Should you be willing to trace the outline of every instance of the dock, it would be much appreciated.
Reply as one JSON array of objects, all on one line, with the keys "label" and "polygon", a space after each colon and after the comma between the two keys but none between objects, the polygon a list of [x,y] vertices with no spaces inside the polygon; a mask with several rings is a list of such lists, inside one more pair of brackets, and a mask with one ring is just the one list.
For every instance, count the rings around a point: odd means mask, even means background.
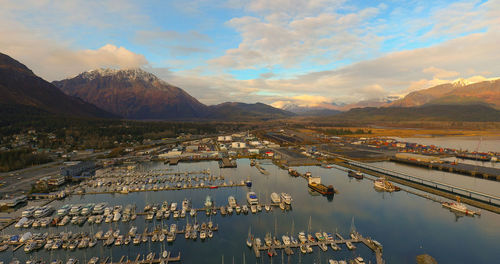
[{"label": "dock", "polygon": [[235,160],[232,160],[228,158],[222,158],[219,162],[219,167],[222,168],[236,168],[237,166],[237,164]]},{"label": "dock", "polygon": [[409,159],[405,159],[393,157],[389,160],[396,162],[416,166],[437,170],[451,172],[469,176],[476,177],[496,181],[500,181],[500,169],[491,167],[478,166],[470,164],[460,163],[455,164],[450,162],[431,162],[421,161]]},{"label": "dock", "polygon": [[259,171],[260,173],[265,175],[269,175],[269,172],[262,167],[261,167],[259,163],[256,163],[255,166]]},{"label": "dock", "polygon": [[314,246],[319,246],[321,243],[328,246],[332,243],[338,244],[356,243],[360,243],[364,244],[374,252],[376,257],[376,264],[383,264],[382,249],[375,244],[371,239],[363,237],[358,233],[356,239],[347,239],[343,238],[340,234],[336,233],[337,239],[329,240],[327,239],[319,241],[315,239],[314,241],[308,241],[304,243],[299,242],[295,244],[291,243],[288,245],[284,245],[282,242],[279,246],[273,243],[269,246],[265,245],[258,246],[254,244],[252,248],[257,258],[261,256],[260,251],[267,251],[274,252],[277,250],[283,250],[289,255],[294,253],[292,249],[297,248],[303,245]]},{"label": "dock", "polygon": [[136,192],[165,191],[185,190],[192,189],[214,189],[232,187],[245,187],[246,185],[247,184],[236,183],[234,184],[228,184],[214,185],[196,186],[176,187],[172,186],[164,188],[158,189],[147,189],[141,190],[143,189],[135,190],[136,189],[127,190],[127,193],[125,193],[121,190],[105,191],[89,191],[76,195],[95,194],[112,194],[116,193],[120,194],[124,194]]}]

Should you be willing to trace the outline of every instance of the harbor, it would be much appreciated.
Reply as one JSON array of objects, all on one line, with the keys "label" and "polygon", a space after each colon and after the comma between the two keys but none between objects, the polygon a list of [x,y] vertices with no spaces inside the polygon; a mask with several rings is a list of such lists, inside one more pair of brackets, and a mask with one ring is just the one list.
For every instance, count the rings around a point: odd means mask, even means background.
[{"label": "harbor", "polygon": [[[356,180],[347,176],[347,172],[330,166],[317,166],[293,167],[294,172],[282,169],[270,163],[260,164],[270,174],[265,177],[251,165],[249,159],[239,159],[237,169],[220,169],[217,161],[194,163],[180,163],[174,167],[163,163],[155,162],[139,164],[131,171],[121,170],[100,174],[75,186],[73,194],[62,200],[55,200],[47,204],[55,209],[51,219],[56,217],[57,212],[66,205],[85,205],[106,202],[109,208],[121,207],[121,218],[106,223],[104,215],[100,223],[95,222],[99,214],[86,216],[86,220],[79,224],[53,225],[51,220],[46,227],[15,227],[16,222],[2,231],[5,239],[16,235],[20,238],[29,231],[34,235],[48,233],[52,240],[69,232],[79,241],[75,249],[40,250],[25,253],[26,243],[4,243],[7,247],[0,255],[23,261],[48,258],[65,261],[71,256],[85,263],[95,256],[108,263],[118,263],[122,262],[143,263],[150,252],[156,252],[153,263],[160,263],[159,254],[166,250],[176,257],[181,254],[180,261],[190,263],[208,259],[211,263],[220,263],[223,257],[226,261],[235,259],[235,263],[250,262],[280,262],[280,255],[285,255],[285,262],[294,263],[315,261],[323,263],[329,260],[353,260],[361,256],[366,262],[377,263],[381,261],[399,262],[395,241],[387,238],[384,234],[395,232],[399,228],[382,224],[380,216],[367,221],[360,212],[351,213],[352,208],[359,208],[363,211],[370,211],[371,205],[392,215],[395,207],[400,212],[405,212],[393,196],[415,205],[420,204],[424,201],[432,201],[439,215],[450,216],[455,214],[435,202],[441,199],[425,199],[424,195],[406,187],[399,193],[380,193],[374,189],[373,181]],[[360,235],[357,239],[336,237],[333,241],[341,250],[332,250],[330,243],[306,242],[313,250],[312,254],[300,252],[300,245],[291,247],[278,246],[266,247],[263,237],[275,225],[274,235],[281,239],[283,235],[297,234],[302,230],[315,230],[332,234],[348,232],[353,215]],[[308,187],[308,179],[319,177],[324,184],[334,186],[338,194],[329,199],[318,199],[322,195]],[[184,188],[174,191],[162,186],[189,184],[189,178],[192,185],[204,183],[209,186],[231,181],[242,185],[235,188]],[[87,237],[91,240],[101,231],[103,235],[111,230],[120,230],[118,237],[123,236],[116,246],[117,238],[111,243],[101,238],[91,247],[78,246]],[[202,240],[198,229],[195,240],[185,232],[197,222],[199,229],[204,222],[206,226],[212,221],[212,239],[208,235],[208,228]],[[249,248],[245,246],[250,226],[253,235],[258,234],[262,239],[262,246]],[[291,194],[291,204],[281,206],[280,192]],[[252,191],[257,199],[253,213],[247,194]],[[241,210],[238,215],[235,207],[229,213],[231,195]],[[489,212],[483,212],[481,218],[470,218],[482,222],[493,217]],[[384,247],[383,253],[366,237],[372,237]],[[136,234],[141,236],[140,240],[128,235],[132,227],[137,227]],[[136,185],[141,189],[144,184],[146,189],[157,187],[156,191],[133,191]],[[175,236],[167,240],[172,224],[176,225]],[[182,205],[186,199],[190,205],[182,217]],[[100,188],[116,188],[116,192],[100,192]],[[357,248],[349,250],[346,242],[350,242]],[[126,193],[120,192],[125,185],[130,187]],[[268,258],[268,251],[278,253]],[[175,211],[170,210],[173,203],[177,204]],[[243,212],[242,205],[247,205],[247,213]],[[380,230],[373,229],[371,225],[377,225]],[[328,250],[324,251],[322,244],[326,244]],[[212,204],[207,205],[208,195]],[[307,227],[311,218],[312,228]],[[421,235],[412,233],[416,238]],[[400,196],[404,192],[410,195]],[[256,248],[260,256],[256,256]],[[424,221],[436,222],[430,219]]]}]

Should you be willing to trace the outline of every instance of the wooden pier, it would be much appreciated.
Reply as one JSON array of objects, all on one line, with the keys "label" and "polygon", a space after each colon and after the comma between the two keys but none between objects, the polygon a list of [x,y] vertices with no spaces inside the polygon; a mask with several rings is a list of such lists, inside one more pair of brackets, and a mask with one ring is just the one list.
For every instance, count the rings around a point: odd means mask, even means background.
[{"label": "wooden pier", "polygon": [[[376,257],[376,264],[383,264],[384,262],[382,255],[382,249],[378,246],[370,239],[364,237],[357,233],[357,239],[347,239],[343,238],[340,234],[336,233],[337,239],[329,240],[327,239],[319,241],[315,239],[314,241],[308,241],[304,243],[299,242],[295,244],[290,243],[289,245],[285,245],[282,243],[279,245],[274,244],[274,241],[270,246],[264,245],[258,246],[253,243],[252,248],[257,258],[259,258],[261,255],[260,251],[267,251],[274,252],[277,250],[282,250],[287,251],[287,255],[290,255],[294,253],[292,249],[297,248],[303,245],[310,246],[318,246],[323,244],[327,246],[333,243],[337,244],[337,245],[341,244],[354,243],[360,243],[364,244],[374,252]],[[270,255],[275,255],[274,253]]]},{"label": "wooden pier", "polygon": [[194,189],[214,189],[232,187],[243,187],[247,186],[244,184],[239,183],[235,184],[229,184],[223,185],[225,184],[215,185],[194,186],[178,187],[173,187],[175,186],[170,187],[155,189],[147,189],[141,190],[143,189],[135,190],[133,189],[129,190],[125,193],[121,190],[105,191],[87,191],[83,193],[79,194],[73,194],[75,195],[96,194],[115,194],[113,193],[122,194],[132,193],[135,192],[146,192],[167,191],[183,190]]}]

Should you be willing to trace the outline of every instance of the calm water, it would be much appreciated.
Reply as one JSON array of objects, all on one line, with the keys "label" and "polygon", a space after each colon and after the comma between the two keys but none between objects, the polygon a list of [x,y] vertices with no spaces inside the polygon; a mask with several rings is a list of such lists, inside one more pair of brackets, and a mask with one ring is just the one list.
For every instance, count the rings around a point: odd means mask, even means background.
[{"label": "calm water", "polygon": [[[353,216],[358,231],[365,236],[370,236],[382,243],[384,247],[384,257],[388,263],[415,263],[415,255],[427,253],[436,258],[439,263],[497,263],[500,250],[498,243],[500,236],[500,216],[486,211],[478,218],[463,217],[458,218],[452,213],[442,208],[440,204],[403,192],[389,194],[376,192],[371,181],[366,180],[358,181],[349,179],[344,171],[317,167],[302,167],[296,168],[302,172],[310,171],[315,175],[320,175],[324,184],[333,184],[339,192],[330,202],[324,196],[316,196],[309,194],[305,179],[289,177],[287,172],[272,165],[263,165],[271,174],[267,176],[262,175],[254,168],[249,166],[249,160],[238,160],[238,168],[221,170],[227,181],[245,179],[249,175],[253,182],[252,190],[256,192],[262,200],[267,200],[271,192],[289,192],[293,198],[293,211],[283,212],[278,209],[268,213],[262,212],[255,215],[234,215],[223,217],[219,214],[211,219],[220,226],[213,238],[203,242],[188,240],[179,235],[173,244],[155,243],[104,248],[99,244],[93,249],[70,251],[61,250],[48,252],[44,250],[28,255],[21,249],[13,253],[11,251],[0,253],[0,259],[8,261],[13,257],[23,260],[30,256],[42,257],[47,259],[77,257],[82,262],[93,256],[110,256],[117,262],[123,254],[134,258],[137,254],[152,250],[159,252],[162,247],[175,253],[182,252],[182,263],[223,263],[242,263],[244,255],[247,263],[271,263],[270,259],[264,254],[261,259],[256,259],[252,251],[245,244],[250,226],[254,235],[263,239],[266,232],[276,232],[280,238],[283,233],[307,231],[310,218],[313,232],[318,231],[338,232],[347,237]],[[196,190],[136,193],[125,195],[96,195],[74,196],[64,201],[64,203],[81,203],[107,201],[110,205],[136,203],[140,212],[146,203],[159,203],[165,200],[180,202],[186,197],[192,197],[193,207],[201,207],[206,196],[210,194],[218,205],[227,204],[228,195],[234,195],[240,204],[245,202],[246,187],[212,189],[210,190]],[[350,251],[343,245],[341,251],[335,252],[329,248],[328,252],[322,252],[315,246],[313,254],[305,256],[297,252],[289,258],[285,254],[283,263],[327,263],[328,258],[349,259],[359,255],[374,262],[374,257],[371,251],[360,243],[355,251]],[[116,224],[106,224],[78,227],[70,225],[62,228],[41,229],[37,232],[48,230],[52,232],[66,230],[95,232],[113,227],[119,227],[123,233],[127,232],[131,224],[120,223]],[[210,168],[213,173],[219,174],[218,164],[213,162],[181,163],[173,170],[188,171]],[[138,226],[140,233],[146,225],[152,228],[157,222],[147,223],[141,216],[133,223]],[[11,227],[4,231],[5,234],[18,233],[22,231]],[[282,263],[281,251],[278,256],[272,259],[272,263]],[[204,214],[198,213],[197,221],[209,221]],[[187,219],[177,221],[179,225],[184,226]],[[176,220],[163,220],[163,224],[170,224]],[[152,167],[165,166],[161,164],[151,164]],[[59,202],[54,204],[57,208],[63,203]]]},{"label": "calm water", "polygon": [[428,145],[433,145],[448,148],[453,148],[458,150],[462,150],[486,152],[492,151],[493,152],[500,152],[500,137],[442,137],[420,138],[402,138],[394,137],[395,140]]}]

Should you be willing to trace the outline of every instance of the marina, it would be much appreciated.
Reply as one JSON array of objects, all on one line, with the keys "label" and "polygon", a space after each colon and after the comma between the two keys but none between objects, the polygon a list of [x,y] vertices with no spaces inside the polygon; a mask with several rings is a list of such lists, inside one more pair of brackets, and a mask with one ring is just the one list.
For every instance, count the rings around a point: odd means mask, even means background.
[{"label": "marina", "polygon": [[[234,258],[236,262],[251,261],[256,258],[255,247],[249,248],[243,246],[248,236],[248,227],[252,228],[252,234],[260,234],[261,241],[258,250],[260,257],[256,262],[270,263],[272,258],[267,257],[268,251],[274,256],[285,255],[285,259],[291,263],[336,260],[351,260],[362,257],[365,261],[375,263],[382,258],[382,251],[377,252],[377,247],[364,236],[346,239],[335,236],[334,243],[307,242],[306,252],[311,249],[313,254],[302,254],[300,246],[293,246],[299,238],[294,230],[305,230],[308,225],[308,220],[312,220],[314,230],[334,234],[349,230],[352,216],[356,217],[357,229],[384,245],[384,261],[398,262],[398,243],[386,237],[385,233],[392,233],[399,228],[382,224],[380,217],[366,221],[360,213],[343,213],[352,206],[369,212],[370,205],[385,211],[390,215],[392,211],[405,212],[391,196],[399,194],[386,192],[381,193],[374,191],[373,181],[361,181],[346,177],[346,172],[332,167],[294,167],[300,177],[291,177],[288,170],[283,170],[271,164],[265,165],[270,177],[261,177],[258,171],[251,168],[249,160],[239,159],[237,169],[239,173],[219,169],[216,161],[197,163],[179,163],[174,171],[169,171],[169,166],[162,163],[147,163],[136,169],[134,173],[124,174],[111,184],[137,176],[150,174],[136,179],[149,178],[160,182],[147,185],[161,184],[161,179],[186,177],[185,172],[198,172],[210,169],[216,176],[208,174],[189,173],[189,178],[196,177],[223,177],[225,181],[241,182],[252,181],[251,187],[182,189],[177,191],[166,190],[120,193],[101,193],[93,194],[87,191],[78,196],[77,189],[85,186],[87,182],[77,186],[74,194],[63,200],[56,200],[48,205],[54,208],[52,218],[60,217],[74,207],[80,212],[77,218],[86,217],[86,221],[81,224],[54,225],[50,222],[46,227],[14,227],[14,224],[2,231],[5,236],[21,236],[28,232],[33,235],[47,232],[53,241],[63,233],[71,232],[79,242],[73,244],[63,242],[57,250],[36,249],[27,253],[23,250],[29,243],[4,243],[1,247],[7,246],[0,255],[21,260],[50,258],[66,261],[70,256],[86,263],[93,255],[117,264],[119,260],[133,262],[140,253],[139,261],[143,261],[150,252],[156,252],[155,261],[160,261],[157,254],[164,251],[175,252],[174,256],[182,255],[181,261],[188,263],[203,261],[219,263],[223,255],[226,259]],[[306,186],[304,179],[311,177],[321,177],[322,182],[332,183],[341,194],[330,200],[317,198],[319,194]],[[265,234],[271,226],[275,226],[274,237],[280,240],[280,246],[265,247]],[[414,205],[428,200],[416,195],[398,197]],[[454,214],[438,203],[431,202],[437,205],[438,215],[448,216]],[[112,229],[112,234],[120,230],[113,242],[101,238]],[[104,213],[115,216],[115,210],[121,214],[118,220],[106,222]],[[488,212],[482,212],[482,218],[469,218],[481,222],[493,216]],[[88,182],[93,184],[111,177],[101,175]],[[196,222],[199,228],[197,232],[186,232],[188,224],[192,227]],[[210,221],[215,229],[200,231],[204,222],[207,227]],[[334,205],[335,209],[324,215],[324,209]],[[91,214],[83,213],[90,210],[89,203],[94,205]],[[209,195],[211,204],[208,208],[205,204]],[[385,194],[389,196],[379,202],[375,202]],[[248,195],[252,191],[257,201]],[[171,233],[172,224],[175,224],[175,232]],[[288,237],[291,241],[285,242],[282,237]],[[92,240],[100,233],[100,239]],[[380,230],[372,229],[375,224]],[[440,222],[449,223],[441,218]],[[412,236],[420,237],[415,232]],[[163,168],[155,172],[155,168]],[[482,247],[489,248],[484,243]],[[314,232],[307,231],[314,236]],[[171,210],[174,203],[175,209]]]}]

